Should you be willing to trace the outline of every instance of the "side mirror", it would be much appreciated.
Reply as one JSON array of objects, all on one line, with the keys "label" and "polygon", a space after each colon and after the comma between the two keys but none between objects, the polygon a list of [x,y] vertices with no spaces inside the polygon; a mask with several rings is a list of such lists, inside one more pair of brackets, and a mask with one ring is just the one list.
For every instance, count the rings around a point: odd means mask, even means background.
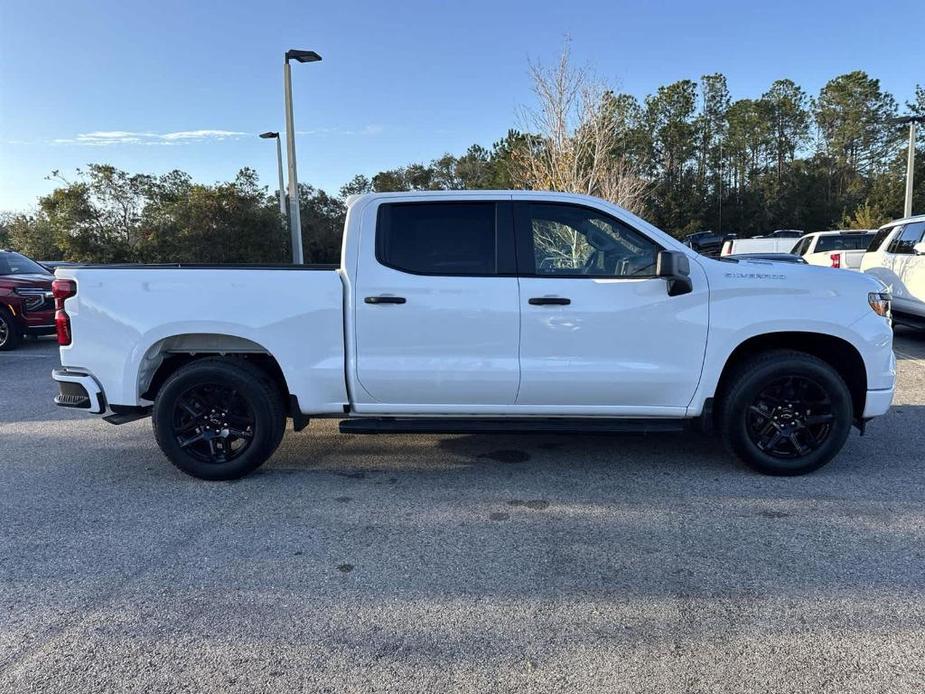
[{"label": "side mirror", "polygon": [[925,241],[920,241],[914,245],[913,249],[914,255],[925,255]]},{"label": "side mirror", "polygon": [[668,296],[682,295],[692,291],[693,286],[689,276],[690,272],[690,262],[686,254],[678,251],[660,251],[657,257],[656,270],[656,277],[667,279]]}]

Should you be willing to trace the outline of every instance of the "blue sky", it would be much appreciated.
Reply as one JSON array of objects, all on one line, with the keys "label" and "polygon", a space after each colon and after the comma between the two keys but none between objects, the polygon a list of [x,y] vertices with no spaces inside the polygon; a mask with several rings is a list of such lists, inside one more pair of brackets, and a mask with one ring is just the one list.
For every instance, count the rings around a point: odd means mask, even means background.
[{"label": "blue sky", "polygon": [[316,2],[73,0],[1,0],[0,5],[0,210],[27,209],[54,185],[43,178],[54,168],[67,175],[89,162],[107,162],[133,172],[161,173],[177,167],[206,182],[230,179],[243,165],[257,169],[263,182],[275,189],[275,147],[255,134],[268,129],[283,130],[282,55],[287,48],[315,49],[324,57],[323,63],[293,66],[299,179],[335,191],[352,176],[463,151],[473,141],[489,146],[514,124],[517,107],[531,100],[527,60],[554,61],[568,34],[576,63],[586,63],[620,89],[642,97],[664,83],[719,71],[727,75],[733,98],[759,96],[775,78],[790,77],[814,95],[830,77],[855,69],[865,69],[902,103],[912,95],[916,82],[925,83],[925,55],[920,34],[925,22],[925,1],[913,1],[642,2],[603,1],[455,2]]}]

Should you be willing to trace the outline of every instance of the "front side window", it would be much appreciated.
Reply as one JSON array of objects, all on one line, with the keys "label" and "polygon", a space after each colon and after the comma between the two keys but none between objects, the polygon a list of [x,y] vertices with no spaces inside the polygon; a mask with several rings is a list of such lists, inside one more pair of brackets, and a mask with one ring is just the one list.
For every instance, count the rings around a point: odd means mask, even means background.
[{"label": "front side window", "polygon": [[572,205],[529,203],[526,207],[526,219],[532,239],[534,273],[538,276],[643,277],[654,276],[660,247],[648,238],[617,220],[591,209]]},{"label": "front side window", "polygon": [[495,204],[491,202],[467,203],[436,202],[432,203],[402,203],[381,205],[378,214],[376,241],[376,258],[383,265],[414,274],[437,275],[492,275],[498,272]]},{"label": "front side window", "polygon": [[896,254],[913,254],[915,245],[921,241],[925,232],[925,222],[918,222],[904,225],[902,229],[890,245],[889,252]]}]

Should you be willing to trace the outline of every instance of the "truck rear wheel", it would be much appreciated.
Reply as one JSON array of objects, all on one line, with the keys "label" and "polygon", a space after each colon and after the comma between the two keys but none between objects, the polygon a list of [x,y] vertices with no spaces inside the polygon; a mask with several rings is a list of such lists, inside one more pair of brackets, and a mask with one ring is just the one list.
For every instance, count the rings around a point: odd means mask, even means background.
[{"label": "truck rear wheel", "polygon": [[184,366],[167,379],[156,396],[152,415],[155,437],[162,451],[175,466],[194,477],[209,480],[229,480],[243,477],[263,464],[276,450],[284,434],[286,418],[282,397],[274,383],[258,368],[249,364],[242,359],[204,358]]},{"label": "truck rear wheel", "polygon": [[851,394],[843,379],[832,367],[820,359],[802,352],[775,350],[757,356],[741,364],[729,378],[730,387],[721,399],[719,425],[726,446],[745,463],[759,472],[772,475],[800,475],[816,470],[831,460],[842,448],[850,431],[853,410]]},{"label": "truck rear wheel", "polygon": [[19,331],[19,327],[8,310],[4,308],[0,307],[0,351],[11,350],[15,349],[19,344],[21,340],[21,336]]}]

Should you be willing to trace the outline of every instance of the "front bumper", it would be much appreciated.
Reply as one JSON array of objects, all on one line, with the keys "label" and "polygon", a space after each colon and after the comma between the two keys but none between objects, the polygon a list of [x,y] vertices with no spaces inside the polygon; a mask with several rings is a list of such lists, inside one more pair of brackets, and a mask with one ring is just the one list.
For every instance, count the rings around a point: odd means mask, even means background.
[{"label": "front bumper", "polygon": [[886,414],[891,405],[894,393],[894,387],[889,389],[873,390],[868,390],[866,396],[865,405],[862,417],[864,420]]},{"label": "front bumper", "polygon": [[92,375],[63,368],[55,368],[52,373],[53,380],[57,382],[59,387],[59,394],[55,396],[54,400],[57,405],[70,408],[82,409],[95,414],[102,414],[106,408],[106,401],[103,391]]}]

